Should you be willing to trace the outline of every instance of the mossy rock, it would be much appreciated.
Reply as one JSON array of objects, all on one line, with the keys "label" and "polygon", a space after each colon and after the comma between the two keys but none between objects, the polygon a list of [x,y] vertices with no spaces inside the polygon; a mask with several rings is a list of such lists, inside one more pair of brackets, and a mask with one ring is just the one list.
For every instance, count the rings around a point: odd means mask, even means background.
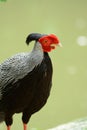
[{"label": "mossy rock", "polygon": [[87,130],[87,118],[83,118],[75,121],[72,121],[72,122],[61,125],[54,128],[48,129],[51,130]]}]

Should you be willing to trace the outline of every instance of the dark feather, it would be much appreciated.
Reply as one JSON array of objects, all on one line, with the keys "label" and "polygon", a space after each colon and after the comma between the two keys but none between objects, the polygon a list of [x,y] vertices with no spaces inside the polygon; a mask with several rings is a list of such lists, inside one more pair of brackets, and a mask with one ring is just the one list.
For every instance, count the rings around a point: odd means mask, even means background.
[{"label": "dark feather", "polygon": [[3,90],[3,96],[1,101],[0,102],[0,111],[3,111],[5,114],[5,121],[7,125],[10,125],[12,122],[12,118],[13,114],[21,112],[23,112],[23,116],[22,119],[24,123],[27,123],[32,114],[36,112],[42,108],[45,104],[46,103],[49,96],[52,82],[52,66],[51,61],[47,53],[44,53],[44,58],[42,62],[30,72],[22,79],[20,79],[16,82],[13,81],[6,86]]},{"label": "dark feather", "polygon": [[46,34],[34,33],[31,34],[30,33],[26,39],[27,46],[31,41],[35,41],[34,40],[36,41],[40,38],[44,36],[46,36]]}]

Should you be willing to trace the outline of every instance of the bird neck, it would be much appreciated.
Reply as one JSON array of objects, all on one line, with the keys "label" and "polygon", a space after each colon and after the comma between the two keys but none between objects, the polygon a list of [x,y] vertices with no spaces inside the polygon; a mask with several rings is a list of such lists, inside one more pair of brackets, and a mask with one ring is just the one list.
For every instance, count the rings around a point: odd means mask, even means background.
[{"label": "bird neck", "polygon": [[50,55],[46,52],[44,52],[44,55],[48,56]]},{"label": "bird neck", "polygon": [[41,45],[39,42],[35,42],[34,48],[33,49],[31,53],[31,57],[36,59],[36,60],[38,63],[42,61],[44,57],[44,53]]},{"label": "bird neck", "polygon": [[33,50],[34,51],[39,51],[43,52],[43,50],[41,44],[39,42],[35,42],[35,44]]}]

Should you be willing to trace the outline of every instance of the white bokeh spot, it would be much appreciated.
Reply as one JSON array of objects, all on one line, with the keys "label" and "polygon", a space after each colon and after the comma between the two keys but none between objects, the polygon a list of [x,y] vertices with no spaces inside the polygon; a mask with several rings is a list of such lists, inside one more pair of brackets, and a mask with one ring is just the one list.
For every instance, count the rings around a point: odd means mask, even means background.
[{"label": "white bokeh spot", "polygon": [[77,39],[77,44],[80,46],[87,46],[87,36],[79,36]]}]

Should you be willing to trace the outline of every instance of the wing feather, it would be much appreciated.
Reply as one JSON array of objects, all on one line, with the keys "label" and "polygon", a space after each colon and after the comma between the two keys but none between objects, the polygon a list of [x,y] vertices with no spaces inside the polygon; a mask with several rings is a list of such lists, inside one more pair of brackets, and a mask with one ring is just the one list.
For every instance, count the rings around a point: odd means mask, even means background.
[{"label": "wing feather", "polygon": [[17,54],[14,56],[13,56],[5,61],[1,64],[0,65],[0,90],[1,92],[3,88],[4,89],[8,84],[13,82],[14,83],[18,81],[18,80],[23,78],[24,77],[36,67],[34,66],[36,66],[41,63],[41,62],[43,58],[43,54],[42,56],[37,53],[34,54],[34,51],[33,53],[33,55],[31,51],[31,53],[21,53]]}]

